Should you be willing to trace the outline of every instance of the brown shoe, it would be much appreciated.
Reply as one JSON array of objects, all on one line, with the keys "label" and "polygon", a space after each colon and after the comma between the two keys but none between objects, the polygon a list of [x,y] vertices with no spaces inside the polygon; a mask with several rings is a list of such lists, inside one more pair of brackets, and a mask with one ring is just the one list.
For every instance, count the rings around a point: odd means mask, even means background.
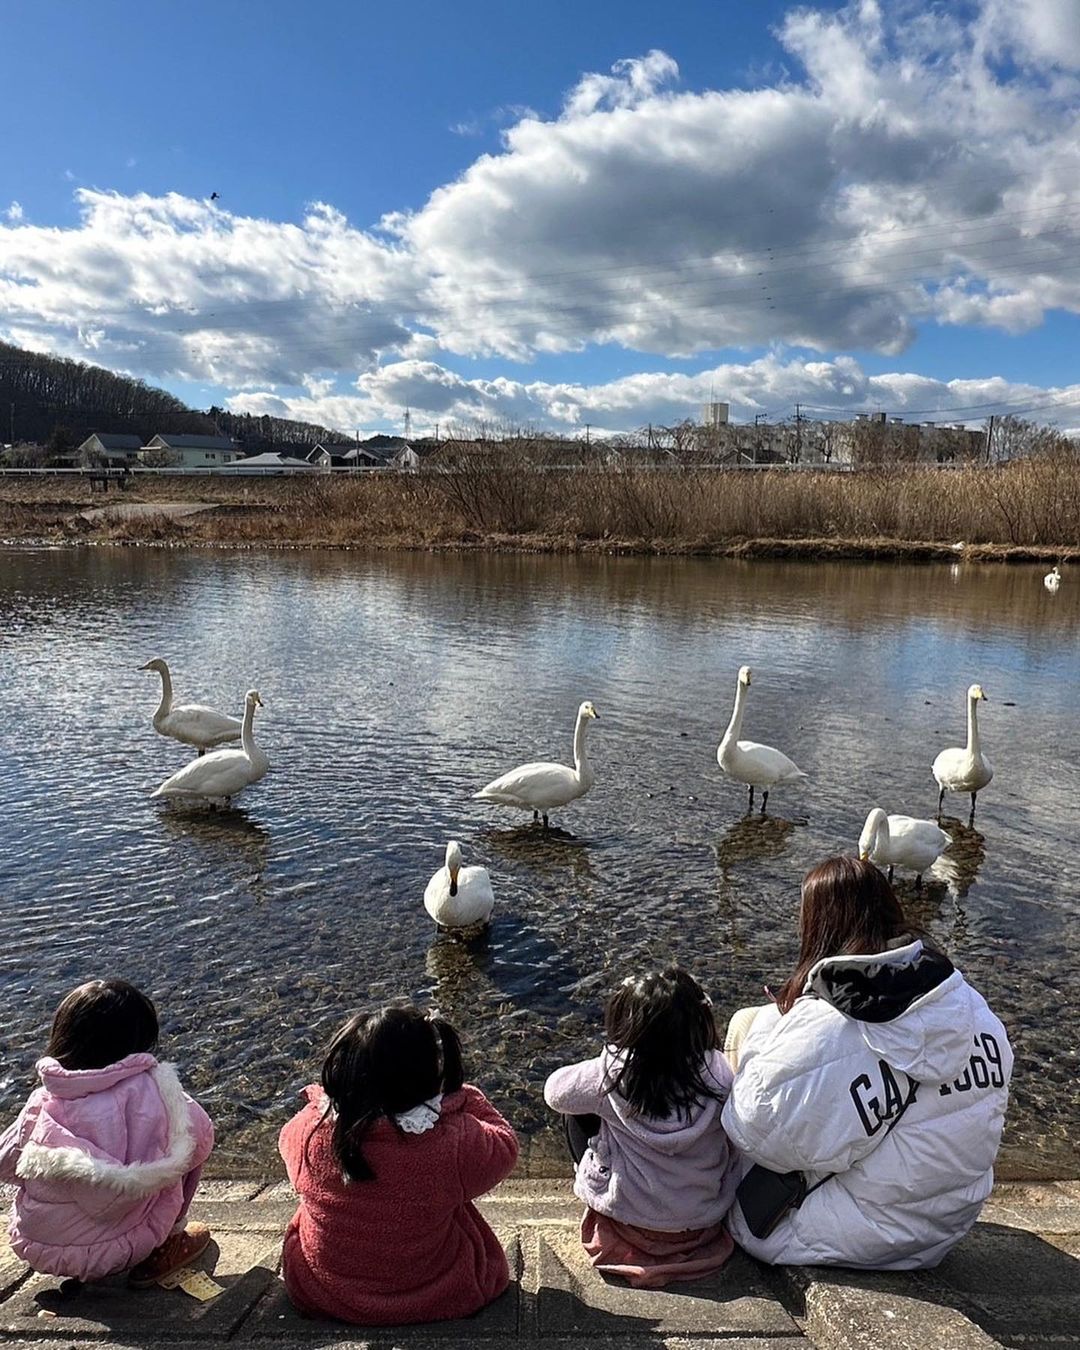
[{"label": "brown shoe", "polygon": [[185,1268],[198,1258],[207,1248],[211,1240],[210,1229],[204,1224],[192,1221],[180,1232],[172,1234],[146,1258],[130,1270],[128,1277],[128,1284],[135,1288],[149,1288],[165,1277]]}]

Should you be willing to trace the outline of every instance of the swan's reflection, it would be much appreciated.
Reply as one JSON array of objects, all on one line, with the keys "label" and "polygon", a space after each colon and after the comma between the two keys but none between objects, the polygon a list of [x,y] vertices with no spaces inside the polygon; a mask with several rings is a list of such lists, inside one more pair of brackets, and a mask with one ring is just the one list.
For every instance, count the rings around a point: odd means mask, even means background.
[{"label": "swan's reflection", "polygon": [[722,835],[715,847],[716,859],[724,884],[730,881],[729,873],[731,869],[745,863],[781,857],[787,850],[789,836],[795,828],[795,822],[768,815],[755,814],[741,817]]},{"label": "swan's reflection", "polygon": [[559,829],[544,830],[531,825],[525,825],[508,830],[488,829],[479,833],[477,837],[483,849],[511,863],[527,866],[549,876],[568,872],[576,878],[593,878],[595,874],[589,854],[589,842]]},{"label": "swan's reflection", "polygon": [[976,829],[953,818],[947,818],[942,821],[942,827],[950,836],[953,841],[931,867],[930,875],[937,878],[946,885],[951,895],[958,899],[966,897],[985,860],[985,836]]},{"label": "swan's reflection", "polygon": [[472,1021],[478,1000],[494,993],[513,1007],[534,1011],[556,1019],[567,1012],[582,977],[578,969],[559,944],[513,914],[500,913],[479,936],[466,941],[449,934],[440,934],[426,952],[425,969],[435,982],[432,998],[448,1015],[452,1009]]},{"label": "swan's reflection", "polygon": [[177,844],[193,846],[213,870],[223,870],[235,876],[238,869],[250,869],[253,874],[251,884],[257,899],[269,863],[272,835],[241,808],[230,808],[218,812],[174,811],[163,812],[159,817],[161,825]]}]

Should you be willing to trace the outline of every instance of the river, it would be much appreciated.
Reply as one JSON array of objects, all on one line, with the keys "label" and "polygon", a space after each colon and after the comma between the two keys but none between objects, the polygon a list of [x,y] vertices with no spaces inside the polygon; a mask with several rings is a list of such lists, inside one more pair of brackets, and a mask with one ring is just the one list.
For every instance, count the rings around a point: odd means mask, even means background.
[{"label": "river", "polygon": [[[975,831],[966,829],[966,803],[952,802],[953,858],[921,896],[901,877],[901,899],[1007,1021],[1018,1057],[1004,1159],[1014,1171],[1075,1176],[1080,1115],[1080,833],[1077,829],[1080,577],[1048,595],[1037,567],[331,553],[88,548],[0,548],[0,1107],[12,1114],[24,1097],[58,997],[81,979],[113,973],[145,987],[160,1008],[163,1048],[218,1122],[218,1172],[270,1166],[277,1132],[333,1028],[351,1010],[402,995],[435,1005],[459,1026],[473,1074],[527,1136],[549,1137],[540,1084],[550,1069],[594,1050],[603,995],[622,975],[674,957],[698,974],[724,1015],[782,980],[794,961],[799,878],[824,855],[854,848],[869,806],[928,816],[937,802],[929,766],[939,748],[963,742],[966,686],[982,682],[981,730],[997,776],[980,798]],[[189,753],[152,730],[159,680],[136,669],[154,655],[171,662],[178,697],[240,712],[246,688],[258,687],[266,705],[255,725],[273,768],[227,812],[174,811],[148,795]],[[589,732],[597,786],[540,832],[521,815],[470,800],[482,783],[528,758],[569,758],[575,709],[587,697],[601,713]],[[755,670],[743,735],[781,747],[810,774],[805,784],[773,792],[767,817],[746,817],[744,790],[724,780],[714,758],[743,662]],[[491,870],[498,906],[487,939],[468,945],[435,934],[421,897],[450,837]]]}]

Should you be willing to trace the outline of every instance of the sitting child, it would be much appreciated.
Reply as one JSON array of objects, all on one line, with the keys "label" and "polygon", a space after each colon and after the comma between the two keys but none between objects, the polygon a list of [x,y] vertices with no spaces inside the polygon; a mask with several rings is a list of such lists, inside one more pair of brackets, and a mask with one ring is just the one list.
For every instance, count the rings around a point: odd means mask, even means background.
[{"label": "sitting child", "polygon": [[588,1206],[582,1221],[581,1238],[594,1267],[623,1277],[634,1287],[658,1288],[672,1281],[695,1279],[721,1268],[734,1247],[721,1222],[733,1200],[735,1179],[729,1169],[730,1148],[721,1124],[721,1113],[733,1076],[720,1050],[710,999],[689,973],[674,967],[662,972],[625,980],[608,1001],[605,1014],[606,1047],[599,1057],[555,1071],[543,1090],[548,1105],[566,1116],[567,1137],[576,1166],[575,1192]]},{"label": "sitting child", "polygon": [[130,1284],[144,1288],[194,1260],[209,1245],[210,1231],[202,1224],[184,1225],[203,1165],[213,1146],[213,1127],[204,1110],[184,1093],[173,1066],[158,1062],[151,1052],[158,1041],[158,1020],[152,1001],[124,980],[94,980],[67,994],[55,1014],[46,1054],[36,1065],[41,1082],[14,1123],[0,1137],[0,1181],[17,1184],[10,1226],[12,1250],[37,1272],[90,1282],[128,1269]]},{"label": "sitting child", "polygon": [[282,1129],[278,1146],[301,1204],[284,1237],[283,1272],[288,1294],[300,1312],[364,1324],[400,1324],[470,1316],[497,1297],[509,1284],[508,1264],[502,1247],[471,1201],[491,1189],[513,1169],[518,1149],[514,1130],[476,1087],[465,1084],[460,1044],[453,1027],[412,1007],[394,1006],[349,1020],[334,1037],[322,1068],[322,1086],[306,1088],[307,1104]]}]

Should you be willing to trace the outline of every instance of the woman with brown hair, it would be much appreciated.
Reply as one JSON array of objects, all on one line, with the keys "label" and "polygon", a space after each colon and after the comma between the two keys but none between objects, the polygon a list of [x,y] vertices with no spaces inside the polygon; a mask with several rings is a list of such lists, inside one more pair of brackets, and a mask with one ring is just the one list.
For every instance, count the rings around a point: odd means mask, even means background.
[{"label": "woman with brown hair", "polygon": [[973,1225],[991,1188],[1007,1102],[1012,1056],[1004,1026],[951,962],[912,932],[889,882],[871,863],[836,856],[813,868],[802,881],[799,963],[773,1003],[758,1011],[739,1048],[739,1069],[722,1119],[727,1135],[743,1154],[743,1177],[728,1223],[737,1242],[758,1259],[777,1264],[833,1264],[869,1268],[933,1267]]}]

